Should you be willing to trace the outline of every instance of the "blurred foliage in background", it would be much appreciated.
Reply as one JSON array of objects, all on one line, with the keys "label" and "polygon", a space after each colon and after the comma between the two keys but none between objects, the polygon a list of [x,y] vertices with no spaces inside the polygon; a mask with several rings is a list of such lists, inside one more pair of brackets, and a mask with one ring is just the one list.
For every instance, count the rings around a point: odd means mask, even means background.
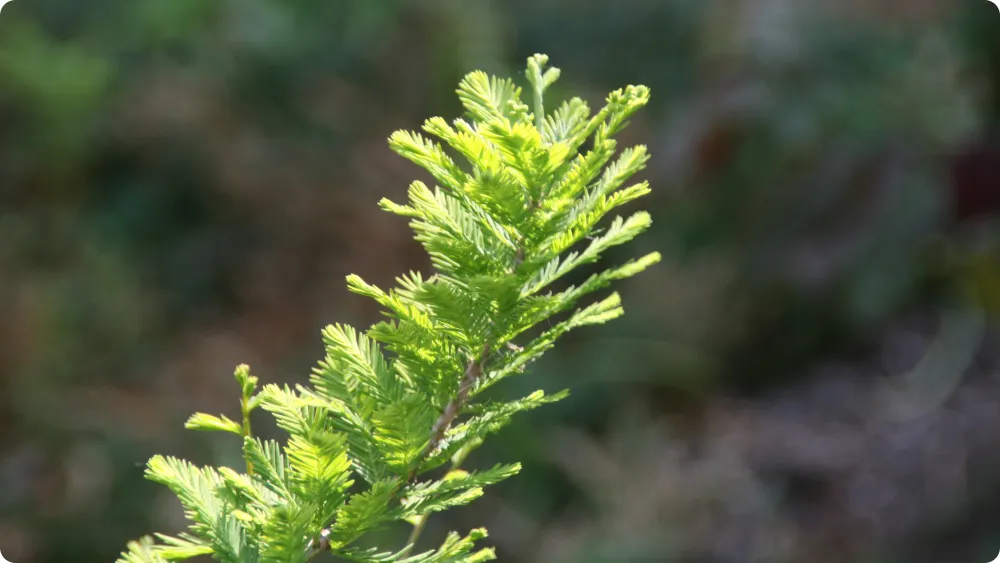
[{"label": "blurred foliage in background", "polygon": [[[321,353],[319,328],[335,320],[362,325],[378,320],[372,305],[347,293],[342,278],[353,271],[382,286],[404,270],[429,268],[405,224],[376,208],[379,198],[401,199],[416,170],[389,151],[384,140],[395,129],[416,127],[426,115],[458,116],[452,86],[470,69],[513,75],[530,53],[545,52],[564,71],[558,88],[600,94],[628,82],[650,85],[654,101],[621,142],[649,144],[654,232],[638,244],[664,252],[664,264],[624,288],[625,320],[568,339],[521,386],[575,389],[572,400],[529,417],[500,436],[478,461],[522,460],[526,472],[467,510],[490,528],[502,561],[605,562],[612,545],[635,561],[791,562],[988,560],[1000,539],[1000,457],[1000,380],[991,320],[946,333],[948,314],[1000,310],[993,211],[1000,206],[1000,145],[995,144],[1000,66],[1000,15],[983,0],[730,1],[430,0],[17,0],[0,15],[0,550],[16,562],[112,561],[129,537],[180,527],[180,509],[168,491],[142,479],[143,463],[154,452],[186,456],[203,463],[237,463],[239,452],[210,437],[181,430],[189,413],[230,408],[232,366],[246,361],[265,382],[302,382]],[[916,415],[886,416],[885,376],[905,373],[949,334],[973,348],[956,371],[962,379]],[[432,519],[429,533],[457,525]]]}]

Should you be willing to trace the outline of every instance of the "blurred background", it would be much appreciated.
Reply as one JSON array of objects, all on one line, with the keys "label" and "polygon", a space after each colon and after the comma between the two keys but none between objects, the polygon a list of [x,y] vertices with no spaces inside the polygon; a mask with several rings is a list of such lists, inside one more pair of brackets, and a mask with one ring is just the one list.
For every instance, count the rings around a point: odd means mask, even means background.
[{"label": "blurred background", "polygon": [[[616,262],[658,249],[665,261],[621,286],[627,314],[615,323],[575,333],[502,393],[573,388],[570,400],[526,415],[472,457],[472,466],[519,459],[526,470],[467,508],[431,518],[424,540],[430,547],[448,530],[486,525],[502,562],[864,563],[989,562],[1000,549],[1000,231],[1000,13],[987,0],[627,0],[88,0],[15,0],[0,15],[0,550],[15,563],[112,562],[129,540],[153,531],[176,532],[185,523],[174,495],[142,478],[144,463],[154,452],[183,456],[201,464],[238,464],[238,445],[230,439],[182,430],[191,412],[238,413],[233,367],[248,362],[263,382],[302,383],[322,353],[319,330],[332,321],[366,327],[380,318],[375,304],[345,291],[349,272],[384,287],[407,269],[430,270],[405,221],[377,209],[380,197],[403,201],[407,184],[423,172],[387,149],[386,136],[435,115],[459,116],[455,85],[473,68],[522,80],[525,57],[540,51],[564,72],[550,97],[579,95],[596,107],[609,91],[634,82],[652,87],[652,104],[636,116],[621,143],[649,145],[652,194],[635,205],[653,214],[653,231],[609,257]],[[407,530],[386,530],[385,547],[400,547]]]}]

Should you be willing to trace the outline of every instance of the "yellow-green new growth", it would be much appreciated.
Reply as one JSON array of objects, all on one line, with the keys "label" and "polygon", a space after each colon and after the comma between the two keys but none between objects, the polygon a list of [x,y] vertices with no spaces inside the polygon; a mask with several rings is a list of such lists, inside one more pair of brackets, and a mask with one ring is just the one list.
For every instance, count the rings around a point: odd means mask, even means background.
[{"label": "yellow-green new growth", "polygon": [[[422,132],[396,131],[389,139],[390,148],[428,171],[438,185],[412,182],[405,205],[382,200],[383,209],[409,218],[416,238],[429,253],[434,272],[426,276],[413,271],[398,278],[396,287],[384,291],[351,274],[347,288],[378,301],[388,319],[362,332],[338,323],[323,330],[325,357],[311,374],[308,386],[258,385],[245,365],[234,373],[241,391],[240,421],[199,413],[188,419],[187,428],[239,434],[247,471],[197,466],[177,458],[157,456],[149,461],[146,477],[169,487],[179,498],[192,525],[183,534],[131,542],[119,563],[162,563],[208,554],[225,563],[303,563],[323,551],[354,562],[469,563],[495,559],[494,550],[474,547],[487,533],[482,529],[450,534],[435,549],[411,556],[429,515],[474,501],[488,486],[517,474],[517,462],[470,473],[459,467],[487,436],[506,426],[514,415],[564,398],[568,393],[547,394],[540,390],[518,400],[486,400],[484,391],[505,378],[523,372],[570,329],[608,321],[624,313],[617,292],[584,306],[580,300],[659,261],[657,252],[590,275],[581,283],[553,292],[553,283],[583,266],[597,261],[607,249],[628,242],[651,226],[649,213],[641,211],[603,223],[609,213],[650,192],[647,183],[625,184],[650,158],[644,146],[618,151],[613,137],[649,99],[648,88],[633,85],[611,93],[602,109],[592,115],[585,101],[574,97],[546,115],[543,94],[560,75],[543,54],[528,58],[527,78],[531,86],[531,108],[521,100],[521,89],[511,81],[472,71],[456,90],[467,115],[449,122],[439,116],[425,121]],[[397,550],[359,549],[355,544],[369,532],[395,522],[414,526],[407,543]],[[251,432],[250,413],[259,407],[271,413],[288,438],[285,444],[257,439]],[[450,471],[438,479],[428,473],[450,461]],[[523,336],[542,322],[549,327],[533,339]]]}]

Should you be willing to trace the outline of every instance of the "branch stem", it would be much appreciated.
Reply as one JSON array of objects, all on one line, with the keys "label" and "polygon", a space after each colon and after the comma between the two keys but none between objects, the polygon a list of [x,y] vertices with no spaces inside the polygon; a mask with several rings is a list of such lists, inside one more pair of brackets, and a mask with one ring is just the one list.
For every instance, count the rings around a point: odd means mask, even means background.
[{"label": "branch stem", "polygon": [[[478,358],[471,359],[466,367],[465,373],[456,396],[449,402],[431,430],[431,438],[421,455],[420,460],[411,472],[407,482],[411,482],[415,477],[420,465],[440,444],[445,434],[465,404],[473,386],[481,376],[483,371],[483,366],[490,352],[490,347],[487,342]],[[424,529],[430,513],[424,513],[419,516],[412,530],[402,554],[407,556],[420,537]],[[458,452],[452,460],[450,471],[458,469],[472,449],[463,449]]]},{"label": "branch stem", "polygon": [[420,465],[440,444],[445,434],[458,415],[468,399],[469,394],[473,386],[482,374],[484,364],[490,351],[490,347],[488,343],[484,346],[479,358],[470,360],[466,367],[465,373],[456,396],[451,399],[431,429],[431,437],[419,458],[418,462],[410,473],[407,482],[411,482],[415,477]]},{"label": "branch stem", "polygon": [[[429,511],[419,516],[407,540],[407,545],[401,553],[404,556],[408,555],[411,551],[420,537],[430,516]],[[462,448],[455,456],[452,460],[451,466],[449,471],[454,471],[460,468],[469,454],[475,448]]]},{"label": "branch stem", "polygon": [[[242,434],[244,438],[251,437],[252,435],[250,416],[251,409],[249,407],[249,402],[251,398],[244,394],[241,399],[242,429]],[[248,475],[254,475],[253,463],[247,458],[246,463]]]}]

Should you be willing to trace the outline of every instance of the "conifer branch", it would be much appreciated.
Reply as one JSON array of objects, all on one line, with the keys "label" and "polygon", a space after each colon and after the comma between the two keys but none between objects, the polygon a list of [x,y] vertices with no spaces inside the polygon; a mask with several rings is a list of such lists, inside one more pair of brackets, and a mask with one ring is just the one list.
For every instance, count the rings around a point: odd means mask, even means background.
[{"label": "conifer branch", "polygon": [[[491,548],[475,548],[487,531],[473,528],[465,537],[451,532],[434,551],[409,557],[431,513],[471,503],[489,486],[519,473],[516,463],[468,473],[459,469],[468,454],[518,414],[561,399],[568,393],[545,394],[542,390],[514,401],[481,401],[480,393],[504,378],[522,373],[570,329],[608,321],[624,313],[616,293],[583,307],[581,299],[658,262],[657,252],[598,273],[559,293],[541,292],[574,269],[597,261],[606,249],[629,241],[649,227],[650,216],[642,211],[602,228],[598,222],[615,209],[649,192],[645,183],[622,187],[648,160],[644,147],[624,150],[614,163],[614,135],[625,126],[628,117],[648,101],[648,88],[633,85],[609,94],[606,106],[591,117],[587,104],[576,97],[545,116],[542,95],[559,75],[542,54],[528,59],[534,114],[520,98],[521,90],[511,81],[472,71],[459,85],[458,93],[470,121],[432,118],[423,127],[469,161],[472,173],[457,164],[441,145],[417,133],[401,131],[390,136],[390,148],[429,171],[440,186],[410,185],[408,206],[382,200],[383,209],[410,218],[416,237],[428,252],[436,272],[428,278],[413,272],[398,278],[398,287],[387,292],[349,275],[349,290],[376,300],[391,318],[360,332],[347,325],[331,325],[322,332],[326,354],[305,386],[258,385],[245,365],[233,373],[241,388],[240,421],[198,412],[186,422],[187,429],[233,433],[241,438],[247,473],[224,467],[198,467],[177,458],[156,456],[148,462],[146,475],[176,492],[191,523],[188,532],[129,543],[118,563],[167,563],[206,554],[223,563],[304,562],[325,551],[358,563],[478,563],[496,558]],[[404,521],[414,525],[406,546],[396,554],[355,547],[356,542],[380,526]],[[254,437],[251,431],[251,412],[261,406],[289,436],[285,444]],[[514,345],[514,338],[543,323],[549,328],[523,346]],[[442,478],[419,479],[451,459],[451,470]],[[568,318],[553,325],[552,317],[572,310]],[[582,251],[568,251],[585,239],[590,242]],[[463,363],[458,354],[470,348],[472,357]],[[592,139],[591,150],[579,150]]]}]

